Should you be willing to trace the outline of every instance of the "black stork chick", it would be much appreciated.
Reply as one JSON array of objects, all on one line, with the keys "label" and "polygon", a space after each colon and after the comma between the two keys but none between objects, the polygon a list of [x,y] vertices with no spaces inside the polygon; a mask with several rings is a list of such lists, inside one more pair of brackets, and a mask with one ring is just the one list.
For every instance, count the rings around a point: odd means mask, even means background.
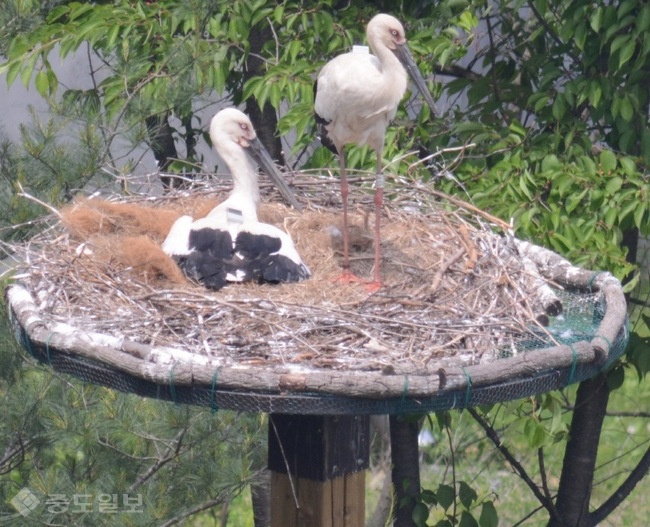
[{"label": "black stork chick", "polygon": [[162,246],[165,253],[173,257],[188,278],[198,281],[206,287],[217,290],[232,282],[252,281],[274,283],[302,281],[310,276],[310,271],[302,261],[289,235],[278,228],[258,221],[257,210],[260,200],[257,168],[249,154],[254,157],[262,168],[280,188],[285,185],[268,153],[259,141],[248,117],[238,110],[230,108],[219,111],[211,122],[210,137],[216,150],[229,168],[233,181],[233,189],[228,198],[212,210],[206,217],[195,220],[190,216],[183,216],[175,222]]}]

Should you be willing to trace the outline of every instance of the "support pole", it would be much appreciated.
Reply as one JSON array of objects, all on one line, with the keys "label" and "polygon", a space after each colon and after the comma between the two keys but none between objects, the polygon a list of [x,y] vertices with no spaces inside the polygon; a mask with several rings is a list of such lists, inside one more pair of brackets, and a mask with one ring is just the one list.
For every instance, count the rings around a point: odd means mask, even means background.
[{"label": "support pole", "polygon": [[365,520],[365,471],[369,465],[369,416],[326,416],[271,414],[269,421],[269,439],[268,466],[271,471],[271,527],[363,527]]}]

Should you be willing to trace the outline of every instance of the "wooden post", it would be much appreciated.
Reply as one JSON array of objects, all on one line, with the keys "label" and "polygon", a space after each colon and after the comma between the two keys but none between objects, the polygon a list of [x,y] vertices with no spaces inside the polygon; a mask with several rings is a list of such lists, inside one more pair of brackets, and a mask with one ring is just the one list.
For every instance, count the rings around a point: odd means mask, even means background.
[{"label": "wooden post", "polygon": [[269,421],[269,441],[268,464],[271,474],[271,527],[363,527],[365,522],[365,472],[369,464],[369,416],[326,416],[271,414]]}]

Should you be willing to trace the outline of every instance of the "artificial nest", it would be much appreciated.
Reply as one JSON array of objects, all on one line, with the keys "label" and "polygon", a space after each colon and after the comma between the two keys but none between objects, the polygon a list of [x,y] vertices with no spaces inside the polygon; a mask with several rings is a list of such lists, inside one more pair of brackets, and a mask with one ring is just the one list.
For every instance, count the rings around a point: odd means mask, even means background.
[{"label": "artificial nest", "polygon": [[[302,392],[374,397],[398,396],[404,389],[403,376],[409,376],[409,395],[428,395],[444,389],[461,389],[471,372],[474,384],[489,383],[550,368],[567,368],[573,363],[603,363],[625,324],[625,304],[619,283],[612,275],[577,269],[556,254],[513,237],[507,224],[457,199],[448,197],[422,184],[387,189],[382,221],[382,275],[385,286],[371,295],[362,284],[343,285],[332,280],[340,274],[341,226],[339,183],[336,179],[303,175],[293,177],[292,185],[305,209],[299,212],[284,206],[273,192],[264,186],[259,219],[288,231],[313,277],[299,284],[233,284],[214,292],[188,281],[159,247],[174,220],[184,212],[200,218],[225,196],[229,186],[212,179],[194,189],[157,198],[139,197],[80,200],[45,220],[49,226],[23,245],[10,247],[19,260],[8,295],[13,314],[32,339],[69,353],[81,355],[154,382],[165,382],[172,366],[176,383],[209,385],[219,370],[219,388],[283,393]],[[370,177],[351,178],[351,266],[355,275],[371,278],[373,261]],[[584,310],[598,302],[608,305],[604,317],[592,335],[572,339],[571,348],[559,339],[552,322],[562,317],[567,289],[583,292]],[[572,309],[581,310],[580,301],[572,300]]]}]

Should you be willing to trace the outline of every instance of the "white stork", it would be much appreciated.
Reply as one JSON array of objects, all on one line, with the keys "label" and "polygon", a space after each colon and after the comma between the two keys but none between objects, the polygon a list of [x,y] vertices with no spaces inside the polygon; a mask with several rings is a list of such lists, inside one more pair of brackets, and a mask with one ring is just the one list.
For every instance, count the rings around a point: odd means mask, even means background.
[{"label": "white stork", "polygon": [[[212,210],[206,217],[195,220],[190,216],[183,216],[175,222],[162,246],[165,253],[173,257],[187,276],[212,289],[219,289],[233,281],[251,281],[275,283],[300,281],[309,277],[311,273],[299,256],[289,235],[274,226],[258,222],[257,209],[260,199],[257,168],[247,153],[255,154],[261,166],[286,196],[293,196],[279,174],[268,153],[260,143],[248,117],[238,110],[230,108],[219,111],[212,120],[210,128],[210,137],[215,148],[230,170],[233,181],[233,189],[228,198]],[[294,199],[296,208],[300,205]]]},{"label": "white stork", "polygon": [[381,286],[380,263],[380,221],[384,182],[382,170],[382,154],[386,128],[395,115],[399,103],[403,97],[407,87],[407,71],[433,112],[436,108],[433,99],[408,47],[403,26],[396,18],[386,14],[378,14],[369,21],[366,31],[367,41],[374,55],[357,51],[342,54],[329,61],[321,70],[314,85],[315,99],[315,115],[322,143],[339,156],[343,208],[343,244],[344,256],[342,282],[359,281],[349,270],[349,240],[347,210],[348,185],[346,177],[344,150],[346,144],[368,145],[375,150],[377,157],[375,191],[375,248],[374,281],[369,283],[369,288],[374,291]]}]

